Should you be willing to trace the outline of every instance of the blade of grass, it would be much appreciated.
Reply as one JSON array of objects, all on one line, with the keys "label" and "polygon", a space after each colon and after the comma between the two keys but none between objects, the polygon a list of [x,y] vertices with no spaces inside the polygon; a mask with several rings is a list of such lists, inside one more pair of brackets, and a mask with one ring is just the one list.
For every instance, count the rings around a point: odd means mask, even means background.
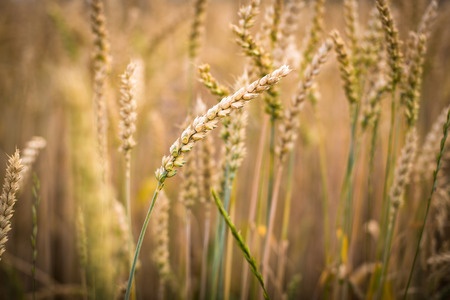
[{"label": "blade of grass", "polygon": [[407,295],[409,287],[411,282],[414,269],[417,259],[424,231],[426,224],[431,202],[433,195],[437,188],[437,177],[439,172],[441,168],[441,161],[445,150],[445,146],[448,134],[448,130],[450,126],[450,108],[447,113],[447,117],[446,122],[443,127],[443,136],[441,140],[439,153],[436,159],[436,168],[433,174],[433,184],[429,196],[427,200],[427,205],[424,218],[420,232],[419,237],[415,251],[414,257],[404,294],[402,299],[406,300]]},{"label": "blade of grass", "polygon": [[245,258],[249,264],[252,272],[255,276],[260,284],[260,285],[263,290],[263,294],[265,299],[270,299],[267,293],[264,282],[262,276],[257,267],[256,261],[251,254],[249,249],[245,243],[242,237],[238,231],[225,210],[219,197],[216,192],[212,189],[212,195],[217,206],[227,225],[231,231],[233,236],[235,239]]}]

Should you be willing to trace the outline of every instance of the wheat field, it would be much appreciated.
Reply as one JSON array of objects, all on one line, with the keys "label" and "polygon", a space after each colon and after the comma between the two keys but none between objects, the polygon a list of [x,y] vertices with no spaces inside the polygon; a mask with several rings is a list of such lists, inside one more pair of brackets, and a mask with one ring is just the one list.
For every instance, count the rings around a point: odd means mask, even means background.
[{"label": "wheat field", "polygon": [[328,0],[206,0],[62,1],[0,0],[0,174],[3,179],[0,201],[0,299],[450,299],[450,150],[446,149],[450,120],[450,2],[442,0]]}]

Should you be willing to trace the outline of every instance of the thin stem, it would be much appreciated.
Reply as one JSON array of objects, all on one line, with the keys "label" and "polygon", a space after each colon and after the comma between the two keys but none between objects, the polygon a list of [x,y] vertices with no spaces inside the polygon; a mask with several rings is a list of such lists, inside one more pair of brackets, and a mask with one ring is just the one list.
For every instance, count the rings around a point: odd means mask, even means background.
[{"label": "thin stem", "polygon": [[186,222],[185,226],[186,240],[186,255],[185,259],[186,267],[185,273],[186,272],[185,292],[185,296],[187,300],[192,299],[191,288],[191,211],[190,209],[186,209]]},{"label": "thin stem", "polygon": [[441,140],[440,147],[440,151],[437,157],[436,162],[436,168],[433,174],[433,184],[429,196],[427,200],[427,205],[425,214],[423,222],[420,231],[418,242],[416,247],[413,261],[409,275],[407,283],[403,297],[404,300],[406,300],[407,294],[412,278],[420,247],[429,212],[431,202],[433,195],[437,188],[437,177],[441,168],[441,161],[445,150],[445,146],[448,134],[448,130],[450,126],[450,108],[447,113],[447,118],[446,122],[443,127],[443,136]]},{"label": "thin stem", "polygon": [[[368,178],[367,206],[366,215],[366,222],[371,219],[371,214],[373,207],[374,190],[373,175],[374,171],[376,144],[378,136],[378,128],[379,118],[377,117],[373,125],[372,132],[370,147]],[[369,241],[368,234],[365,234],[364,253],[365,257],[365,261],[369,261],[368,245]]]},{"label": "thin stem", "polygon": [[[125,176],[124,189],[125,195],[126,215],[128,226],[130,236],[128,241],[129,263],[130,269],[132,264],[133,258],[133,235],[132,230],[131,207],[131,155],[130,151],[125,151]],[[133,299],[135,299],[135,286],[134,282],[132,286],[131,297]]]},{"label": "thin stem", "polygon": [[331,249],[330,242],[329,217],[329,197],[328,190],[327,169],[326,154],[324,141],[323,136],[323,131],[317,110],[315,112],[316,119],[319,132],[319,157],[320,171],[322,190],[322,205],[324,233],[324,237],[325,261],[327,266],[331,263],[331,259],[330,250]]},{"label": "thin stem", "polygon": [[[249,242],[250,247],[254,247],[255,227],[256,229],[255,221],[260,183],[262,165],[263,163],[264,145],[266,140],[267,132],[269,121],[269,116],[265,115],[262,126],[258,149],[255,161],[255,167],[252,186],[250,204],[249,210],[248,223],[250,224],[246,234],[245,240]],[[248,269],[243,265],[242,276],[242,285],[241,300],[244,300],[248,298],[249,285],[248,282]]]},{"label": "thin stem", "polygon": [[[218,221],[217,229],[216,246],[214,255],[213,266],[213,280],[212,295],[218,299],[223,299],[223,252],[225,241],[225,224],[224,220],[220,219]],[[222,188],[223,192],[224,204],[225,209],[228,210],[230,201],[231,190],[230,181],[230,167],[228,163],[226,164],[224,175],[224,179]]]},{"label": "thin stem", "polygon": [[380,279],[376,299],[378,299],[383,296],[383,287],[387,272],[388,268],[389,261],[390,255],[390,251],[392,243],[393,234],[394,232],[397,215],[398,210],[396,208],[396,210],[392,212],[391,220],[390,221],[388,225],[388,229],[385,243],[385,247],[383,257],[383,261]]},{"label": "thin stem", "polygon": [[389,217],[388,213],[390,205],[389,201],[388,192],[388,187],[390,186],[392,174],[392,167],[394,163],[395,157],[395,149],[394,145],[396,121],[396,110],[395,91],[393,89],[391,99],[391,115],[389,136],[388,145],[388,150],[386,164],[385,175],[384,180],[383,197],[382,206],[384,219],[382,223],[382,234],[386,234],[388,218]]},{"label": "thin stem", "polygon": [[263,291],[264,298],[269,299],[265,286],[263,278],[257,267],[254,257],[252,256],[248,247],[245,243],[242,237],[231,220],[223,206],[222,203],[217,194],[213,189],[212,194],[215,202],[220,212],[232,233],[240,248],[245,258],[249,264],[252,272],[255,276],[260,284]]},{"label": "thin stem", "polygon": [[271,207],[271,203],[274,186],[275,160],[275,143],[276,121],[274,117],[271,117],[270,122],[270,129],[269,152],[269,171],[268,190],[267,209],[268,207],[267,213],[267,217],[266,224],[270,223],[269,222],[271,211],[270,213]]},{"label": "thin stem", "polygon": [[[350,111],[351,109],[351,139],[344,182],[341,194],[341,198],[344,202],[343,220],[342,222],[343,234],[340,240],[340,252],[339,259],[340,263],[348,264],[348,250],[344,251],[344,247],[349,248],[351,241],[353,218],[353,185],[354,167],[356,163],[357,155],[357,134],[359,110],[359,104],[351,104]],[[345,280],[340,283],[344,285],[341,291],[341,299],[347,299],[348,289],[347,284]]]},{"label": "thin stem", "polygon": [[204,300],[206,296],[207,273],[208,253],[209,238],[210,232],[211,216],[210,209],[210,205],[208,202],[205,206],[205,215],[204,236],[203,245],[202,262],[201,277],[200,300]]},{"label": "thin stem", "polygon": [[271,239],[275,223],[276,209],[277,207],[279,188],[281,184],[283,166],[280,164],[277,169],[274,186],[271,203],[269,220],[263,250],[262,269],[263,267],[263,278],[265,282],[267,282],[269,267],[270,259]]},{"label": "thin stem", "polygon": [[[232,266],[232,262],[233,258],[231,233],[229,231],[228,236],[226,242],[225,264],[224,293],[224,299],[230,299],[230,290],[231,280]],[[234,196],[230,203],[229,211],[230,219],[233,219],[235,214],[235,209]]]},{"label": "thin stem", "polygon": [[136,266],[144,238],[150,219],[150,217],[154,207],[160,191],[161,191],[164,185],[164,181],[165,177],[162,177],[162,179],[158,181],[157,186],[155,190],[149,207],[139,236],[133,260],[130,271],[129,278],[127,285],[126,293],[125,298],[126,300],[130,299],[130,296],[134,278]]}]

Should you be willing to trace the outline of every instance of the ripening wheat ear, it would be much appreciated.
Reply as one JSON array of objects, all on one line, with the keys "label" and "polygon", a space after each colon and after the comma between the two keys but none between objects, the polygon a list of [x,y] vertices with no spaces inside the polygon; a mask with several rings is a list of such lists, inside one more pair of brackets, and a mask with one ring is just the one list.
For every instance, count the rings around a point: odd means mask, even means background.
[{"label": "ripening wheat ear", "polygon": [[229,115],[234,110],[242,108],[246,103],[274,85],[283,77],[287,76],[291,72],[290,67],[283,66],[278,69],[256,81],[255,81],[246,88],[242,88],[230,96],[224,98],[217,104],[208,110],[206,114],[197,118],[183,131],[181,135],[170,148],[170,155],[164,156],[162,160],[162,166],[156,172],[156,178],[162,183],[168,178],[172,177],[176,174],[178,169],[184,165],[184,154],[190,152],[195,143],[205,138],[209,131],[217,127],[219,120]]},{"label": "ripening wheat ear", "polygon": [[96,125],[98,149],[103,175],[103,180],[106,180],[108,172],[107,153],[107,129],[108,125],[107,116],[107,105],[105,97],[106,82],[107,76],[110,70],[111,61],[110,50],[110,45],[108,41],[108,36],[106,28],[106,23],[103,4],[101,0],[91,0],[91,28],[94,35],[94,50],[92,56],[94,72],[94,80],[93,84],[94,94],[93,98],[96,117]]},{"label": "ripening wheat ear", "polygon": [[295,141],[297,137],[297,133],[299,126],[298,116],[300,112],[305,99],[312,87],[314,79],[319,73],[321,65],[325,63],[328,54],[332,47],[332,42],[329,38],[319,49],[315,56],[313,58],[310,65],[306,69],[298,89],[297,95],[293,98],[292,97],[291,106],[285,112],[284,119],[280,126],[281,137],[279,141],[277,150],[280,161],[283,162],[286,158],[286,154],[293,149]]},{"label": "ripening wheat ear", "polygon": [[136,265],[146,230],[150,220],[150,216],[158,196],[164,185],[165,180],[176,175],[178,169],[184,165],[184,155],[191,151],[196,142],[204,139],[210,131],[217,127],[219,120],[229,115],[233,111],[241,108],[249,101],[253,99],[277,83],[292,71],[288,66],[282,66],[271,73],[254,82],[245,88],[242,88],[230,96],[223,98],[219,103],[212,107],[203,115],[198,117],[183,131],[181,135],[170,148],[170,154],[162,158],[162,165],[155,173],[158,183],[145,218],[138,241],[131,269],[125,298],[129,300]]},{"label": "ripening wheat ear", "polygon": [[45,139],[41,137],[35,136],[27,143],[22,153],[22,163],[23,167],[22,172],[22,181],[26,180],[26,179],[29,175],[31,168],[35,161],[40,151],[46,147],[46,141]]},{"label": "ripening wheat ear", "polygon": [[206,6],[207,4],[207,0],[196,0],[195,5],[195,14],[193,22],[191,27],[191,31],[189,41],[189,56],[191,60],[195,60],[198,55],[198,50],[200,47],[201,36],[204,30],[205,26],[204,26]]},{"label": "ripening wheat ear", "polygon": [[303,52],[303,59],[299,70],[301,75],[306,69],[306,68],[311,61],[313,57],[315,49],[317,48],[320,41],[320,37],[323,32],[324,22],[325,4],[325,0],[315,0],[314,5],[314,15],[312,21],[312,25],[310,30],[308,34],[308,39],[306,43],[305,49]]},{"label": "ripening wheat ear", "polygon": [[401,44],[398,35],[398,31],[395,25],[390,8],[388,6],[386,0],[377,0],[376,4],[383,27],[385,34],[385,39],[387,43],[387,49],[389,56],[389,65],[391,69],[391,85],[392,89],[395,89],[395,86],[400,82],[402,74],[402,54],[400,48]]},{"label": "ripening wheat ear", "polygon": [[355,70],[350,58],[347,48],[344,43],[338,31],[334,30],[331,34],[334,42],[336,55],[338,60],[341,77],[344,82],[344,88],[347,99],[350,104],[354,104],[358,102],[357,91],[356,92],[357,82],[356,77]]},{"label": "ripening wheat ear", "polygon": [[5,247],[8,240],[7,234],[11,229],[11,219],[13,215],[14,211],[14,205],[16,201],[16,194],[20,187],[20,183],[22,175],[23,166],[19,154],[19,150],[16,150],[14,154],[9,158],[2,190],[0,197],[0,261],[2,255],[5,251]]}]

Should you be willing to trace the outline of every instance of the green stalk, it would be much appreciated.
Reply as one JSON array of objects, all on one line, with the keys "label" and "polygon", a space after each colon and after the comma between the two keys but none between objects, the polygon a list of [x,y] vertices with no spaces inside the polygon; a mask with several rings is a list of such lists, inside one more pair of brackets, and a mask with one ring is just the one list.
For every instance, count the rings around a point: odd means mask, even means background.
[{"label": "green stalk", "polygon": [[[255,159],[255,165],[254,176],[252,184],[251,193],[249,212],[248,221],[250,225],[247,231],[245,240],[249,243],[250,247],[254,247],[257,233],[255,232],[256,226],[256,216],[258,197],[261,189],[262,173],[261,168],[262,170],[263,161],[264,147],[269,120],[269,116],[265,115],[264,117],[259,140],[257,153]],[[249,285],[248,280],[248,268],[243,268],[242,273],[242,277],[241,300],[244,300],[248,298]],[[292,180],[290,184],[292,186]]]},{"label": "green stalk", "polygon": [[[350,111],[351,109],[351,136],[350,147],[347,162],[347,166],[343,185],[341,193],[341,200],[345,201],[343,209],[343,222],[342,220],[343,235],[340,240],[340,248],[339,263],[341,263],[348,260],[348,252],[343,251],[345,245],[349,246],[351,242],[352,227],[353,217],[352,213],[353,201],[353,179],[354,168],[357,157],[357,134],[359,110],[359,104],[351,104]],[[341,299],[347,299],[348,289],[347,283],[344,281],[340,283],[344,285],[341,292]]]},{"label": "green stalk", "polygon": [[288,237],[290,214],[292,198],[292,190],[294,170],[295,159],[295,155],[294,152],[291,152],[289,158],[287,180],[286,193],[284,205],[283,218],[282,228],[281,235],[281,239],[287,241]]},{"label": "green stalk", "polygon": [[204,300],[206,296],[207,273],[208,272],[207,268],[208,260],[208,249],[210,232],[211,220],[210,208],[210,204],[209,202],[205,204],[205,215],[204,234],[203,247],[202,258],[201,277],[200,300]]},{"label": "green stalk", "polygon": [[192,299],[191,286],[191,211],[188,207],[186,210],[186,226],[185,230],[186,236],[186,254],[185,252],[186,257],[185,261],[186,265],[186,279],[185,294],[186,300],[188,300]]},{"label": "green stalk", "polygon": [[150,216],[152,212],[159,194],[162,189],[164,185],[165,175],[158,182],[151,200],[150,205],[147,212],[136,246],[135,252],[130,271],[129,278],[126,291],[125,300],[129,300],[133,283],[135,272],[137,262],[144,238],[150,220]]},{"label": "green stalk", "polygon": [[[132,231],[131,208],[131,155],[130,151],[125,151],[125,181],[124,185],[126,212],[127,221],[129,229],[130,238],[128,242],[129,262],[130,269],[132,264],[133,258],[133,236]],[[135,300],[135,285],[133,282],[131,293],[131,298]]]},{"label": "green stalk", "polygon": [[[225,257],[224,286],[224,299],[230,299],[230,287],[231,283],[232,263],[233,259],[232,244],[232,240],[230,236],[230,233],[227,234],[226,244]],[[235,197],[233,197],[230,202],[229,208],[229,212],[230,218],[234,218],[235,212]]]},{"label": "green stalk", "polygon": [[398,209],[396,209],[393,213],[392,211],[392,216],[388,226],[385,244],[385,247],[383,256],[383,260],[380,279],[379,280],[379,284],[377,289],[377,293],[375,299],[378,299],[383,296],[383,291],[385,278],[387,273],[390,256],[390,251],[392,243],[393,234],[394,232]]},{"label": "green stalk", "polygon": [[266,224],[268,224],[270,215],[270,210],[272,198],[274,181],[275,165],[275,144],[276,120],[274,116],[272,114],[270,121],[270,127],[269,150],[269,173],[267,201],[267,215]]},{"label": "green stalk", "polygon": [[392,167],[395,161],[395,150],[394,143],[396,127],[396,111],[395,90],[395,86],[392,91],[391,102],[391,113],[390,128],[388,144],[388,149],[386,165],[384,181],[383,195],[382,208],[384,219],[382,225],[381,231],[383,235],[387,235],[386,234],[388,219],[389,215],[388,215],[390,204],[388,193],[388,187],[390,186],[391,182],[393,168]]},{"label": "green stalk", "polygon": [[235,239],[245,258],[249,264],[252,272],[255,276],[260,284],[263,291],[264,299],[270,299],[267,293],[263,279],[261,274],[258,269],[257,264],[253,256],[252,256],[248,247],[245,243],[242,237],[231,220],[222,204],[222,202],[216,192],[212,189],[212,194],[215,202],[221,214],[227,225],[231,231],[233,236]]},{"label": "green stalk", "polygon": [[[212,295],[218,299],[223,299],[223,252],[225,241],[225,224],[224,220],[220,219],[218,221],[217,229],[216,246],[214,254],[213,265],[213,278]],[[226,164],[224,175],[224,179],[222,187],[224,202],[225,209],[228,210],[231,196],[230,175],[230,167],[228,163]]]},{"label": "green stalk", "polygon": [[31,238],[32,252],[32,266],[31,270],[32,278],[32,299],[35,300],[36,298],[36,264],[38,251],[37,248],[38,221],[37,211],[41,200],[39,195],[40,189],[40,183],[38,178],[36,174],[33,174],[33,183],[32,192],[34,200],[32,207],[32,220],[33,226]]},{"label": "green stalk", "polygon": [[315,111],[316,120],[319,132],[319,155],[320,173],[322,189],[322,207],[324,232],[324,236],[325,262],[327,267],[331,262],[331,258],[330,251],[331,247],[330,242],[329,217],[329,196],[328,191],[327,168],[326,155],[322,129],[320,120],[317,111]]},{"label": "green stalk", "polygon": [[356,160],[357,152],[357,133],[359,109],[359,104],[352,104],[351,111],[352,111],[351,132],[351,136],[350,147],[347,162],[347,166],[343,185],[341,194],[341,198],[345,201],[344,205],[343,220],[342,224],[344,232],[350,242],[351,237],[352,223],[352,215],[353,181],[353,173]]},{"label": "green stalk", "polygon": [[[372,132],[370,147],[368,178],[367,206],[366,215],[366,221],[370,220],[373,207],[374,189],[373,180],[375,159],[376,144],[378,136],[378,129],[379,117],[376,117],[373,125]],[[364,252],[365,262],[369,260],[369,251],[367,246],[369,242],[368,236],[366,233],[365,237],[364,248]]]},{"label": "green stalk", "polygon": [[420,231],[418,242],[416,247],[413,261],[409,275],[405,291],[403,297],[404,300],[406,300],[407,294],[412,278],[420,247],[429,212],[432,197],[437,188],[437,177],[439,172],[441,168],[441,162],[443,155],[448,134],[448,130],[450,126],[450,108],[447,113],[447,118],[446,122],[443,127],[443,136],[441,140],[440,146],[440,150],[436,160],[436,169],[433,174],[433,184],[429,196],[427,200],[427,205],[425,214],[423,222]]}]

